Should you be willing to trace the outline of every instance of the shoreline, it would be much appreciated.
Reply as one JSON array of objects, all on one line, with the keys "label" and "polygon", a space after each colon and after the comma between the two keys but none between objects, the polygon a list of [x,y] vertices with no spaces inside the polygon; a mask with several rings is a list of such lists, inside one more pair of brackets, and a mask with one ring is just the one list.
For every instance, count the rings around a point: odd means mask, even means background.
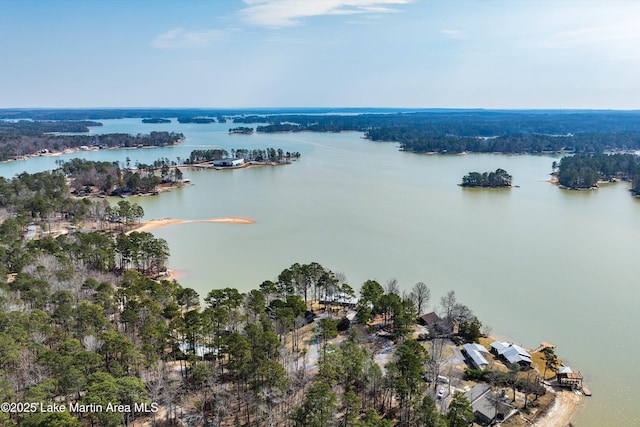
[{"label": "shoreline", "polygon": [[115,150],[119,149],[128,150],[148,148],[152,148],[173,147],[183,142],[184,138],[171,144],[163,145],[165,146],[148,145],[129,147],[111,146],[102,148],[94,146],[89,146],[86,148],[82,148],[78,147],[68,148],[58,151],[39,152],[15,156],[6,160],[0,161],[0,163],[5,163],[17,161],[24,161],[34,157],[52,157],[81,152],[97,151],[104,150]]},{"label": "shoreline", "polygon": [[570,426],[575,417],[584,405],[584,399],[582,395],[568,390],[548,390],[554,394],[554,398],[553,403],[540,417],[533,420],[532,427],[563,427]]}]

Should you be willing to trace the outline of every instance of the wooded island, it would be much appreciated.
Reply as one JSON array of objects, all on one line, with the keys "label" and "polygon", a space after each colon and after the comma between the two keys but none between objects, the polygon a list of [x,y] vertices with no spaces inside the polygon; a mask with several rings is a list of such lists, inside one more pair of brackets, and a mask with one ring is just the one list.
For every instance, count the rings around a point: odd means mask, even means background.
[{"label": "wooded island", "polygon": [[476,172],[471,172],[463,177],[460,186],[465,187],[503,188],[512,186],[512,176],[508,174],[505,170],[499,168],[494,172],[486,172],[482,173]]}]

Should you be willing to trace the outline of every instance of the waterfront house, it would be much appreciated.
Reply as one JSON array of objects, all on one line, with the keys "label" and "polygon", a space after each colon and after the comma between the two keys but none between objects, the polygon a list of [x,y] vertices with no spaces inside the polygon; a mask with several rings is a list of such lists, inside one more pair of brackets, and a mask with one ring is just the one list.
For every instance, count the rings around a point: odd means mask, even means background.
[{"label": "waterfront house", "polygon": [[490,352],[483,346],[479,344],[475,343],[469,343],[463,345],[463,353],[473,368],[478,369],[487,369],[490,363],[485,359],[484,355]]},{"label": "waterfront house", "polygon": [[471,404],[476,423],[483,425],[489,425],[496,421],[501,421],[507,418],[512,409],[508,402],[508,399],[491,391],[491,387],[487,384],[478,384],[464,394],[466,398]]},{"label": "waterfront house", "polygon": [[558,368],[557,375],[556,374],[558,384],[562,387],[570,388],[579,390],[583,388],[583,378],[582,374],[578,371],[573,371],[570,367],[562,365]]},{"label": "waterfront house", "polygon": [[215,166],[222,167],[233,167],[242,166],[245,162],[244,158],[224,158],[222,159],[218,159],[213,161],[213,165]]},{"label": "waterfront house", "polygon": [[521,367],[527,369],[531,367],[532,363],[530,354],[526,350],[519,346],[511,343],[494,341],[491,345],[491,353],[501,358],[506,364],[517,364]]},{"label": "waterfront house", "polygon": [[430,312],[419,317],[417,322],[424,326],[428,328],[430,336],[445,336],[452,335],[455,331],[454,323],[447,319],[443,319],[434,312]]},{"label": "waterfront house", "polygon": [[324,297],[320,298],[319,303],[325,305],[338,305],[344,307],[355,308],[357,305],[359,300],[357,297],[341,292],[336,292],[330,295],[325,295]]}]

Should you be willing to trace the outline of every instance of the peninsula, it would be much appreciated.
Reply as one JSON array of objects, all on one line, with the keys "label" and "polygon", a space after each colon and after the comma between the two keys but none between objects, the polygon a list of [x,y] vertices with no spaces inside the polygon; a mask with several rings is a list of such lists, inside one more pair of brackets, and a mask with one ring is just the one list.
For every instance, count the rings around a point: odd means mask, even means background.
[{"label": "peninsula", "polygon": [[71,151],[76,151],[111,148],[137,148],[176,145],[184,139],[183,133],[153,131],[145,135],[141,134],[133,135],[121,133],[105,134],[81,134],[89,132],[89,127],[102,126],[102,123],[85,121],[81,122],[21,121],[13,122],[5,121],[0,121],[0,161],[14,160],[33,155],[49,155]]}]

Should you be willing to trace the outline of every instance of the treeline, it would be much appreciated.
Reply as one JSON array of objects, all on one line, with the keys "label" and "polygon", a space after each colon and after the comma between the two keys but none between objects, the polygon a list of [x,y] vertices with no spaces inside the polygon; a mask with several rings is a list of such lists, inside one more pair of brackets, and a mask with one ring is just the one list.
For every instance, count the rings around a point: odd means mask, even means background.
[{"label": "treeline", "polygon": [[142,123],[149,124],[171,123],[171,121],[170,119],[162,118],[144,118],[146,119],[142,119]]},{"label": "treeline", "polygon": [[298,132],[307,131],[324,132],[357,131],[364,132],[366,138],[376,141],[398,142],[403,150],[420,153],[429,152],[449,153],[472,152],[529,153],[558,152],[577,152],[598,153],[608,150],[627,150],[640,148],[640,127],[637,113],[615,112],[547,113],[467,111],[463,112],[417,113],[343,116],[325,115],[291,115],[247,116],[233,119],[238,123],[269,123],[257,127],[256,132]]},{"label": "treeline", "polygon": [[466,187],[486,187],[490,188],[507,187],[511,187],[512,183],[512,176],[508,174],[505,170],[499,168],[494,172],[486,172],[482,173],[476,172],[471,172],[467,175],[463,176],[461,186]]},{"label": "treeline", "polygon": [[231,152],[232,156],[238,158],[243,158],[248,161],[265,162],[274,162],[289,161],[293,158],[299,159],[301,155],[299,152],[286,152],[282,149],[269,148],[265,149],[232,149]]},{"label": "treeline", "polygon": [[615,153],[617,154],[597,154],[589,155],[585,154],[563,157],[559,163],[554,162],[553,167],[558,166],[557,176],[559,184],[570,189],[585,189],[597,187],[598,181],[608,181],[616,179],[631,181],[632,185],[631,191],[635,194],[640,194],[640,158],[636,155]]},{"label": "treeline", "polygon": [[108,119],[141,118],[192,117],[206,116],[217,117],[223,115],[229,115],[238,114],[238,111],[228,110],[179,109],[146,109],[136,108],[134,109],[0,109],[0,118],[14,120],[24,119],[39,120],[93,120]]},{"label": "treeline", "polygon": [[449,135],[473,137],[492,137],[513,134],[565,135],[583,133],[607,133],[640,132],[639,112],[594,111],[575,111],[571,112],[553,111],[500,111],[478,110],[442,110],[431,111],[379,114],[323,114],[293,114],[251,115],[233,118],[235,123],[266,123],[273,125],[288,123],[297,124],[304,130],[314,129],[327,131],[354,130],[360,131],[381,130],[377,135],[387,135],[383,139],[389,138],[403,130],[416,129],[420,135],[437,136],[445,136]]},{"label": "treeline", "polygon": [[153,131],[145,135],[141,134],[133,135],[121,133],[94,135],[12,135],[0,136],[0,161],[8,160],[20,156],[35,154],[44,150],[59,152],[69,148],[93,147],[106,148],[129,147],[144,147],[173,145],[184,139],[183,133]]},{"label": "treeline", "polygon": [[185,160],[187,164],[192,164],[209,161],[218,160],[225,158],[229,156],[229,152],[224,149],[207,149],[205,150],[193,150],[190,154],[189,159]]},{"label": "treeline", "polygon": [[203,124],[216,123],[217,120],[215,118],[207,117],[188,117],[182,116],[177,118],[178,123],[190,123]]},{"label": "treeline", "polygon": [[28,136],[41,135],[45,133],[62,132],[75,132],[73,133],[89,132],[89,127],[95,127],[102,126],[102,123],[93,121],[44,121],[21,120],[17,121],[0,121],[0,139],[9,136],[23,135]]},{"label": "treeline", "polygon": [[368,131],[366,137],[373,140],[391,141],[398,142],[403,150],[420,153],[431,152],[450,153],[473,152],[527,153],[562,152],[593,153],[600,153],[606,150],[629,150],[640,149],[640,132],[572,134],[568,135],[514,134],[490,137],[445,136],[422,134],[417,129],[409,128],[391,129],[387,128]]}]

